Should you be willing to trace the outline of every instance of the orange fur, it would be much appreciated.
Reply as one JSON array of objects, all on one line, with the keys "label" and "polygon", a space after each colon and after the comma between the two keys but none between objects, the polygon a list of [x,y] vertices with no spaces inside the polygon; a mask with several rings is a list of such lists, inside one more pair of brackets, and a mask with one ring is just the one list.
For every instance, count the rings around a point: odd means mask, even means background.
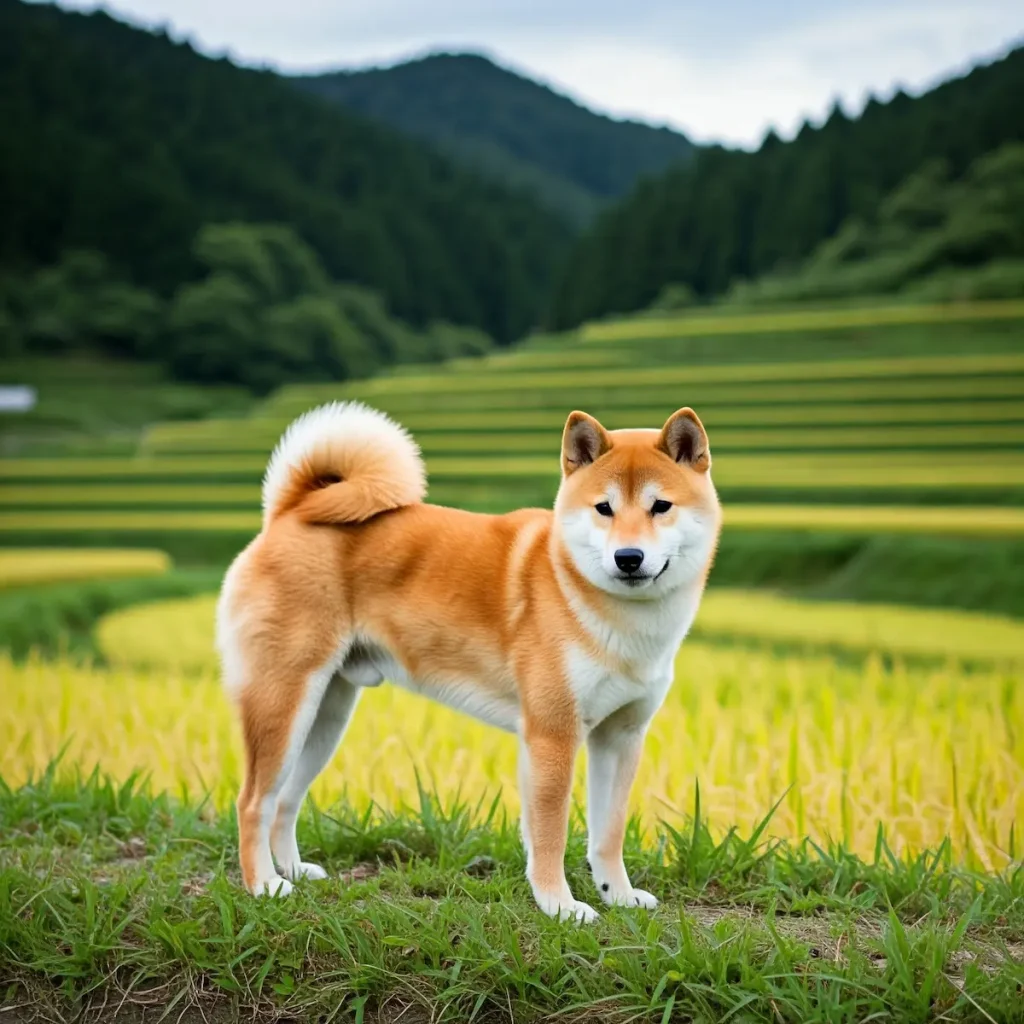
[{"label": "orange fur", "polygon": [[[298,861],[293,835],[299,794],[332,751],[362,685],[375,685],[383,674],[520,733],[523,755],[523,802],[530,882],[547,912],[583,918],[594,912],[569,894],[563,864],[573,762],[582,741],[606,753],[608,768],[596,770],[599,804],[608,803],[593,850],[611,878],[602,887],[625,902],[631,890],[620,861],[626,802],[646,724],[660,700],[646,694],[666,685],[656,615],[665,618],[670,659],[690,622],[675,624],[676,604],[692,620],[713,554],[721,514],[710,478],[707,438],[691,410],[682,410],[660,431],[607,431],[582,412],[570,415],[563,438],[563,482],[554,511],[530,508],[495,517],[421,503],[423,471],[411,440],[383,418],[379,436],[370,410],[338,407],[323,416],[327,437],[311,433],[301,450],[289,452],[287,434],[267,473],[265,528],[236,561],[226,578],[217,619],[226,682],[238,698],[246,753],[246,779],[239,801],[240,856],[245,884],[253,892],[288,888],[273,872],[267,845],[272,842],[279,869],[292,876],[320,871]],[[663,596],[631,601],[631,585],[582,565],[573,545],[592,535],[624,548],[656,544],[690,515],[700,526],[699,566]],[[609,492],[620,503],[613,520],[593,511]],[[673,508],[662,517],[642,503],[654,491]],[[340,427],[354,422],[360,442],[350,445]],[[641,581],[649,594],[660,594],[658,578]],[[651,641],[630,645],[652,622]],[[340,709],[325,719],[328,698]]]}]

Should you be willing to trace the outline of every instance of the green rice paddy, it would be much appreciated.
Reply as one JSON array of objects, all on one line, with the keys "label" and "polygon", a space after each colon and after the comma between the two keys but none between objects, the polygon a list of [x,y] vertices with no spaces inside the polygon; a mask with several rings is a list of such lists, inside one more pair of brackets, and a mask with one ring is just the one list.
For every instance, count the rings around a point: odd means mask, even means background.
[{"label": "green rice paddy", "polygon": [[143,434],[135,453],[0,459],[0,539],[24,535],[160,529],[189,532],[256,529],[259,522],[259,484],[268,455],[291,418],[326,400],[360,399],[385,410],[414,432],[428,463],[433,501],[490,511],[550,501],[557,485],[560,435],[568,411],[583,407],[611,427],[657,427],[680,405],[692,405],[702,417],[711,437],[714,479],[726,503],[728,530],[796,527],[802,529],[1017,535],[1016,502],[1024,487],[1024,304],[958,306],[940,317],[934,307],[789,311],[775,314],[701,315],[668,321],[636,320],[592,325],[573,336],[539,337],[515,349],[439,367],[413,367],[369,381],[284,387],[257,404],[249,417],[154,424]]}]

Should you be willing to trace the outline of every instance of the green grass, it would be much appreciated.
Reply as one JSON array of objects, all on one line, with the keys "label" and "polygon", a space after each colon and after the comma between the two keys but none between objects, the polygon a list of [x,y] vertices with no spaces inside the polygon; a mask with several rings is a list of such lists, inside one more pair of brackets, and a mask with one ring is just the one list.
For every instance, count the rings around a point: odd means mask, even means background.
[{"label": "green grass", "polygon": [[[424,794],[420,807],[394,815],[356,816],[343,807],[307,813],[299,830],[304,849],[333,872],[331,881],[301,885],[289,900],[254,900],[238,887],[234,822],[197,802],[149,794],[137,780],[118,786],[95,776],[75,781],[54,771],[15,791],[0,786],[0,943],[4,964],[3,1006],[57,1020],[92,1013],[91,1019],[138,1021],[147,1009],[170,1020],[312,1019],[390,1022],[534,1020],[603,1021],[927,1021],[1024,1020],[1024,870],[984,876],[958,868],[945,848],[905,861],[892,855],[880,830],[874,858],[862,862],[839,847],[787,846],[770,842],[770,816],[749,835],[712,836],[701,823],[698,791],[693,825],[677,831],[665,827],[644,846],[631,826],[625,856],[636,882],[662,898],[656,913],[608,909],[593,927],[558,924],[536,911],[523,877],[524,861],[515,825],[487,808],[443,807]],[[584,865],[584,841],[577,821],[571,835],[566,868],[577,895],[598,903]]]},{"label": "green grass", "polygon": [[167,379],[155,365],[132,362],[67,356],[58,358],[7,359],[0,371],[0,383],[33,385],[38,391],[38,404],[28,414],[0,416],[0,452],[34,451],[50,443],[64,449],[118,435],[134,440],[139,431],[156,420],[190,420],[212,415],[242,414],[254,401],[244,389],[224,386],[213,387],[182,383]]},{"label": "green grass", "polygon": [[223,573],[218,569],[178,569],[161,576],[126,579],[100,579],[84,582],[23,587],[0,593],[0,646],[20,660],[33,652],[47,657],[67,653],[96,657],[99,653],[94,634],[95,625],[104,615],[121,608],[148,601],[214,592],[218,589]]},{"label": "green grass", "polygon": [[710,587],[762,587],[813,599],[866,602],[974,610],[1024,618],[1024,542],[1019,540],[886,535],[868,536],[854,532],[809,532],[777,530],[725,532],[710,579]]},{"label": "green grass", "polygon": [[887,535],[867,536],[851,532],[782,530],[725,532],[709,582],[711,588],[724,587],[768,588],[806,598],[963,609],[1024,618],[1024,543],[1020,540]]},{"label": "green grass", "polygon": [[[881,536],[864,540],[848,550],[848,557],[837,560],[828,574],[799,580],[792,564],[785,569],[789,576],[788,585],[814,598],[893,603],[985,611],[1024,618],[1024,542],[1009,540],[972,540],[907,535],[903,537]],[[771,546],[777,565],[786,547],[806,549],[811,539],[806,534],[759,538],[761,546]],[[727,565],[721,559],[717,566],[719,583],[727,582]],[[752,534],[746,538],[755,559],[758,539]],[[732,557],[742,546],[734,541],[727,556]],[[754,576],[752,564],[744,566],[747,581]],[[832,538],[833,550],[843,547],[842,539]],[[822,537],[822,548],[830,538]]]}]

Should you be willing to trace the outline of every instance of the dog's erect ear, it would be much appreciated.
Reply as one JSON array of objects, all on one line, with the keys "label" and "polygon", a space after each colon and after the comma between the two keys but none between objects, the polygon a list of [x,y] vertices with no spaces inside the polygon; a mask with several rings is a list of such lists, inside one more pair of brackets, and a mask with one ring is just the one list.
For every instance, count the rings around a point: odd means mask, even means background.
[{"label": "dog's erect ear", "polygon": [[575,471],[593,462],[611,448],[611,441],[607,432],[597,420],[582,411],[574,411],[569,415],[563,432],[561,461],[563,475],[567,477]]},{"label": "dog's erect ear", "polygon": [[708,438],[699,418],[691,408],[686,407],[679,410],[668,419],[662,429],[658,443],[658,448],[668,454],[674,461],[687,464],[699,472],[705,472],[710,469],[711,461]]}]

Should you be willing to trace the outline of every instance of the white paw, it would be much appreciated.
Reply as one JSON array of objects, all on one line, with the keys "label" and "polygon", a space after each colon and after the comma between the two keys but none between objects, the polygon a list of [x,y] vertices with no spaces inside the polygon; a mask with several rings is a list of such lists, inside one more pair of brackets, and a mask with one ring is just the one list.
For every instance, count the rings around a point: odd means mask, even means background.
[{"label": "white paw", "polygon": [[559,907],[558,918],[563,921],[572,921],[585,924],[595,921],[600,915],[587,903],[573,899],[567,904],[563,904]]},{"label": "white paw", "polygon": [[631,888],[617,892],[601,892],[602,898],[606,903],[613,906],[636,907],[652,910],[658,906],[658,899],[650,893],[641,889]]},{"label": "white paw", "polygon": [[537,902],[543,912],[562,921],[572,921],[578,923],[591,923],[599,917],[598,913],[587,903],[573,899],[571,895],[561,897],[544,894],[537,894]]},{"label": "white paw", "polygon": [[274,877],[256,885],[253,895],[260,896],[283,897],[288,896],[293,890],[293,886],[291,882],[278,876]]},{"label": "white paw", "polygon": [[307,862],[301,862],[292,867],[282,869],[284,874],[293,881],[304,878],[316,881],[325,880],[328,876],[327,871],[315,863]]}]

